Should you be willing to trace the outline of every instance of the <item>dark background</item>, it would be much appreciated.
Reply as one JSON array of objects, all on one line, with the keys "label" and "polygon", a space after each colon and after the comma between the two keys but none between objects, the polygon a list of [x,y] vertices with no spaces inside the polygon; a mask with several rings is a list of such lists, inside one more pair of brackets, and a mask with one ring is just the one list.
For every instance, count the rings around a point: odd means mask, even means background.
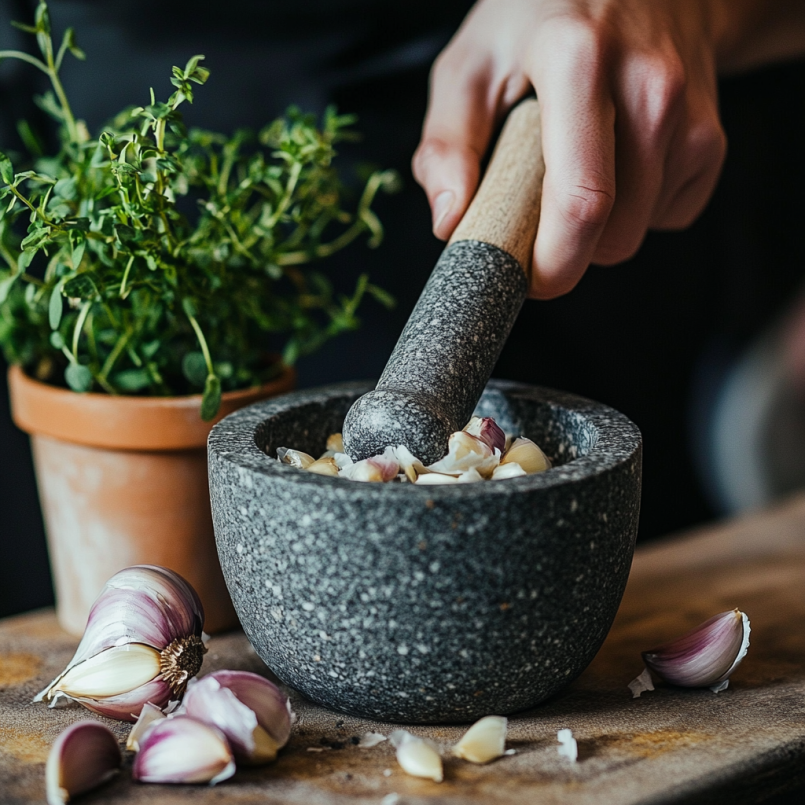
[{"label": "dark background", "polygon": [[[616,268],[592,268],[574,293],[556,301],[527,302],[495,374],[564,389],[602,401],[624,412],[640,426],[645,440],[644,491],[640,538],[646,540],[718,516],[696,474],[694,423],[725,365],[778,315],[798,291],[805,264],[805,229],[803,225],[805,64],[791,62],[721,83],[722,115],[729,139],[729,158],[716,194],[704,215],[686,233],[650,234],[636,259]],[[377,209],[388,230],[386,240],[375,252],[358,243],[330,261],[332,273],[347,290],[364,270],[399,299],[392,313],[369,301],[364,307],[362,332],[342,336],[299,364],[301,386],[378,376],[442,246],[430,235],[430,215],[424,195],[411,178],[409,165],[424,114],[429,64],[459,24],[469,2],[335,0],[230,0],[226,2],[52,0],[55,29],[74,25],[88,62],[65,61],[64,81],[76,112],[96,134],[105,119],[128,104],[146,102],[150,85],[164,98],[170,93],[170,67],[203,52],[213,76],[184,115],[189,123],[229,131],[240,126],[262,126],[291,103],[315,112],[334,101],[342,112],[358,112],[364,142],[343,149],[342,167],[350,171],[360,160],[400,170],[406,182],[402,194],[380,199]],[[0,616],[48,604],[52,596],[27,438],[9,423],[4,375],[0,381]],[[42,86],[33,67],[0,63],[0,148],[19,148],[13,123],[22,116],[47,132],[29,97]],[[31,47],[30,39],[6,26],[8,18],[31,19],[34,3],[28,0],[0,0],[0,47]]]}]

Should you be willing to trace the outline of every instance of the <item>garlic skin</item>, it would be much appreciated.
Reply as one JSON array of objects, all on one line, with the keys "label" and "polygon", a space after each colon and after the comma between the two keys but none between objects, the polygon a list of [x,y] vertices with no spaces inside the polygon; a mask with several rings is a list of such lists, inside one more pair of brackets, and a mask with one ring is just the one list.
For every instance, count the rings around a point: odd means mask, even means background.
[{"label": "garlic skin", "polygon": [[443,781],[443,771],[442,760],[436,747],[429,741],[414,735],[404,730],[395,730],[389,737],[391,744],[395,747],[398,762],[405,772],[412,776],[431,779],[438,783]]},{"label": "garlic skin", "polygon": [[497,424],[493,418],[489,417],[482,418],[473,416],[463,430],[466,432],[478,438],[489,446],[492,450],[497,449],[503,454],[506,442],[506,436],[504,432]]},{"label": "garlic skin", "polygon": [[683,636],[642,654],[646,667],[655,673],[666,682],[683,687],[710,687],[715,693],[727,688],[730,676],[746,655],[749,646],[750,624],[747,615],[736,609],[714,616]]},{"label": "garlic skin", "polygon": [[505,751],[505,744],[507,732],[507,718],[498,716],[487,716],[476,722],[452,749],[453,754],[468,761],[479,764],[485,764],[503,755]]},{"label": "garlic skin", "polygon": [[46,794],[48,805],[63,805],[74,797],[91,790],[105,783],[118,772],[122,764],[122,754],[116,738],[108,728],[99,722],[86,720],[75,723],[62,732],[51,747],[45,768]]},{"label": "garlic skin", "polygon": [[501,465],[517,462],[527,475],[544,471],[552,467],[550,460],[534,442],[524,437],[517,437],[500,460]]},{"label": "garlic skin", "polygon": [[144,704],[148,702],[163,709],[170,700],[181,698],[188,680],[198,673],[206,649],[202,640],[204,615],[201,603],[192,587],[175,572],[158,566],[141,565],[123,569],[109,580],[91,609],[84,634],[75,654],[65,670],[33,699],[55,706],[61,698],[71,699],[100,714],[123,721],[136,721]]},{"label": "garlic skin", "polygon": [[572,762],[576,762],[578,758],[578,747],[577,742],[570,729],[562,729],[557,732],[557,739],[560,745],[557,749],[559,755],[566,758]]},{"label": "garlic skin", "polygon": [[281,447],[277,449],[277,459],[282,463],[288,464],[298,469],[308,469],[310,465],[314,463],[315,459],[307,453],[289,448]]},{"label": "garlic skin", "polygon": [[354,481],[371,482],[388,482],[394,479],[400,471],[400,466],[395,455],[394,448],[388,446],[382,455],[371,457],[354,463],[342,469],[341,475]]},{"label": "garlic skin", "polygon": [[213,785],[232,776],[236,768],[233,755],[225,736],[215,727],[185,715],[175,715],[169,718],[153,723],[145,732],[140,742],[140,749],[134,760],[132,771],[133,778],[141,782],[177,784],[184,783],[207,783]]},{"label": "garlic skin", "polygon": [[410,483],[415,483],[420,475],[426,474],[430,472],[422,463],[422,462],[413,455],[408,448],[403,445],[399,445],[393,449],[394,457],[397,461],[402,472]]},{"label": "garlic skin", "polygon": [[142,709],[139,718],[133,726],[127,739],[126,746],[126,750],[135,752],[139,751],[139,743],[149,726],[155,721],[161,720],[167,717],[163,711],[149,702],[146,702]]},{"label": "garlic skin", "polygon": [[458,431],[450,435],[448,443],[449,447],[447,455],[438,461],[428,466],[429,471],[441,473],[456,475],[475,469],[482,477],[489,477],[500,462],[500,451],[493,450],[489,445],[477,437],[464,431]]},{"label": "garlic skin", "polygon": [[177,714],[186,715],[215,727],[224,734],[238,762],[254,765],[275,760],[278,749],[286,744],[290,736],[293,716],[288,699],[272,682],[254,673],[239,671],[218,671],[190,683]]}]

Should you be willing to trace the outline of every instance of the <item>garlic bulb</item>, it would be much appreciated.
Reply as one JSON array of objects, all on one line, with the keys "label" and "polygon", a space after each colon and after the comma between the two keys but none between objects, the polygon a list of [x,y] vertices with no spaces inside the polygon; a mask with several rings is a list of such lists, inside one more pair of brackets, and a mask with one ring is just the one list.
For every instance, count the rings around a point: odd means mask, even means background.
[{"label": "garlic bulb", "polygon": [[687,687],[710,687],[715,693],[727,688],[730,676],[746,655],[749,646],[750,624],[746,614],[736,609],[716,615],[683,636],[642,654],[646,667],[671,684]]},{"label": "garlic bulb", "polygon": [[518,436],[500,460],[501,465],[516,463],[528,474],[540,472],[551,468],[551,462],[538,446],[532,440]]},{"label": "garlic bulb", "polygon": [[431,779],[437,782],[443,781],[443,772],[442,761],[438,751],[432,742],[414,735],[404,730],[395,730],[388,738],[395,748],[398,762],[406,773],[413,776]]},{"label": "garlic bulb", "polygon": [[502,756],[505,751],[505,744],[507,732],[507,718],[498,716],[487,716],[476,722],[453,748],[453,754],[459,757],[474,763],[483,764]]},{"label": "garlic bulb", "polygon": [[140,565],[124,569],[110,579],[93,605],[84,634],[76,652],[66,669],[35,697],[34,701],[46,701],[53,707],[62,697],[74,700],[99,714],[125,721],[136,721],[146,701],[161,709],[172,699],[180,699],[189,680],[199,672],[206,649],[201,637],[204,618],[202,605],[192,587],[178,574],[163,567]]},{"label": "garlic bulb", "polygon": [[135,780],[148,783],[217,783],[232,776],[236,769],[234,758],[225,736],[215,727],[185,715],[176,715],[152,724],[145,732],[140,742],[140,749],[134,760],[132,774]]},{"label": "garlic bulb", "polygon": [[45,769],[47,804],[52,805],[63,805],[74,797],[100,786],[116,774],[122,765],[122,755],[117,739],[107,727],[97,721],[80,721],[65,729],[58,737],[51,748]]},{"label": "garlic bulb", "polygon": [[272,682],[254,673],[241,671],[217,671],[190,683],[181,706],[176,713],[187,715],[216,727],[225,735],[238,761],[253,764],[267,762],[275,759],[278,749],[285,745],[290,737],[293,715],[288,699]]},{"label": "garlic bulb", "polygon": [[502,454],[505,448],[506,437],[503,431],[491,417],[472,417],[469,423],[464,427],[464,431],[478,438],[485,443],[492,449],[498,449]]}]

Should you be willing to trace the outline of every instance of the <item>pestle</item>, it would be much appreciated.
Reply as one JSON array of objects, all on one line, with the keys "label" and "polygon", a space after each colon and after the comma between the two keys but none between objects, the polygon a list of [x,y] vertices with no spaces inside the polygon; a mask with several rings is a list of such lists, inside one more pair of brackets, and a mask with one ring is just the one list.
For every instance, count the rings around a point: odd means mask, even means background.
[{"label": "pestle", "polygon": [[374,391],[361,396],[348,411],[343,427],[344,449],[355,461],[382,453],[387,446],[404,445],[426,465],[439,460],[447,451],[449,435],[467,425],[525,299],[528,290],[532,252],[538,226],[544,169],[541,144],[540,108],[537,99],[527,99],[512,110],[504,126],[479,189],[428,280]]}]

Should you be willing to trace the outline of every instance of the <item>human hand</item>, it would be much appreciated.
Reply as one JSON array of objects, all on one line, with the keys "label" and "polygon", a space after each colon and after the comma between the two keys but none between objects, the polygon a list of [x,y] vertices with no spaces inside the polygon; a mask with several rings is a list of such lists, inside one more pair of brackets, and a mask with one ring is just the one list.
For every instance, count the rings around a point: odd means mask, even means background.
[{"label": "human hand", "polygon": [[715,58],[725,30],[722,0],[479,0],[433,67],[430,100],[421,142],[413,159],[414,175],[426,190],[433,212],[435,235],[446,240],[462,217],[478,185],[480,163],[497,123],[518,100],[535,88],[542,108],[543,146],[546,166],[541,218],[534,250],[530,296],[545,299],[566,293],[576,285],[591,262],[612,266],[635,255],[648,229],[677,229],[689,226],[704,208],[715,186],[725,156],[726,140],[718,115]]}]

